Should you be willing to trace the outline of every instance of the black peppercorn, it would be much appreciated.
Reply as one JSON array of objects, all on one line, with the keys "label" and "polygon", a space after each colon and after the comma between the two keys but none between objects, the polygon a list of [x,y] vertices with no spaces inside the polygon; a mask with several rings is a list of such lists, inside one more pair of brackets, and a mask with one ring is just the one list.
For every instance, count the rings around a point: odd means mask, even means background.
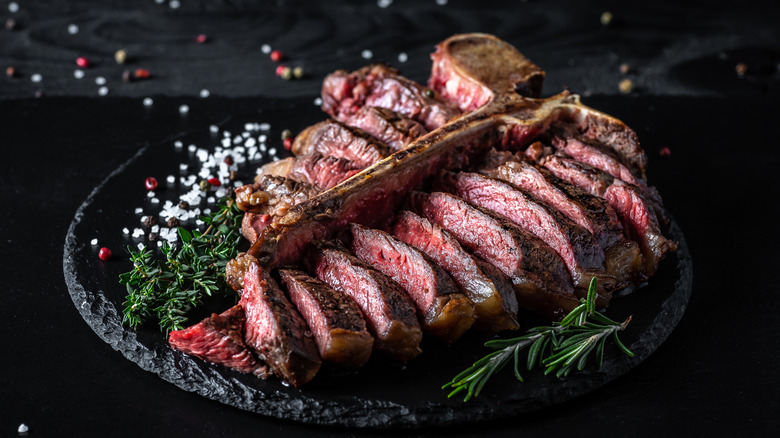
[{"label": "black peppercorn", "polygon": [[158,240],[158,236],[159,237],[157,233],[151,232],[153,233],[149,233],[148,238],[148,239],[150,242],[154,242]]},{"label": "black peppercorn", "polygon": [[187,201],[181,201],[178,206],[182,209],[187,210],[189,209],[190,205]]},{"label": "black peppercorn", "polygon": [[180,222],[178,218],[174,217],[170,217],[167,221],[167,226],[171,228],[175,228],[179,226],[180,224]]},{"label": "black peppercorn", "polygon": [[149,215],[151,216],[147,216],[144,220],[143,223],[145,227],[150,228],[158,223],[156,217]]}]

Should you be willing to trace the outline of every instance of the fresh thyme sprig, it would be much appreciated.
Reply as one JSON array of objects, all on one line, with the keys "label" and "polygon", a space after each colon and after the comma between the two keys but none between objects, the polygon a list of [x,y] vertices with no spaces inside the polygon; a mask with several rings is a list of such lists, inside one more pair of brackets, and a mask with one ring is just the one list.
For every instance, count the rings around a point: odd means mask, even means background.
[{"label": "fresh thyme sprig", "polygon": [[134,266],[132,270],[119,276],[120,283],[127,286],[127,295],[123,305],[123,323],[133,328],[152,320],[157,320],[162,332],[181,329],[188,320],[187,312],[204,303],[207,296],[211,296],[214,292],[232,290],[225,284],[225,264],[236,256],[240,238],[239,230],[242,214],[228,197],[216,212],[200,219],[209,226],[202,233],[196,230],[191,232],[180,226],[177,231],[182,244],[177,248],[164,242],[160,249],[166,260],[155,259],[151,250],[144,248],[137,251],[131,247],[127,247]]},{"label": "fresh thyme sprig", "polygon": [[530,370],[537,366],[545,368],[545,375],[553,373],[559,378],[567,376],[575,369],[583,370],[591,354],[595,351],[597,367],[602,365],[606,340],[611,336],[618,348],[628,356],[633,357],[633,353],[618,339],[618,332],[624,330],[631,320],[631,315],[622,324],[614,321],[595,310],[596,286],[595,276],[589,286],[587,299],[580,299],[581,303],[559,322],[549,326],[542,326],[529,329],[525,335],[509,339],[499,339],[486,342],[484,346],[497,350],[476,361],[472,366],[455,376],[451,381],[444,385],[441,389],[452,389],[448,396],[450,398],[465,391],[464,402],[478,396],[489,379],[513,360],[515,376],[519,381],[523,381],[520,371],[520,352],[527,347],[526,369]]}]

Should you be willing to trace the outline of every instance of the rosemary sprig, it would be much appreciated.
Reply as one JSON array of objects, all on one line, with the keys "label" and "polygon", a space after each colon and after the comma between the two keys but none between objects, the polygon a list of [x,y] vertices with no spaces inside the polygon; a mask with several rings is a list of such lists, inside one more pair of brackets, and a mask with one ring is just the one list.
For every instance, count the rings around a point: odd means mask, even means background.
[{"label": "rosemary sprig", "polygon": [[580,299],[581,303],[559,322],[549,326],[542,326],[529,329],[525,335],[509,339],[499,339],[486,342],[484,346],[497,350],[476,361],[473,365],[457,375],[441,389],[452,389],[448,396],[452,397],[465,391],[464,402],[478,396],[489,379],[513,360],[515,376],[519,381],[523,381],[520,371],[520,352],[528,347],[528,353],[525,361],[528,371],[537,366],[545,368],[545,375],[554,373],[559,378],[567,376],[575,369],[583,370],[589,358],[594,351],[598,368],[602,366],[606,340],[611,336],[618,348],[628,356],[633,357],[633,353],[618,339],[618,332],[624,330],[631,320],[631,315],[621,324],[596,311],[595,307],[596,289],[596,278],[594,277],[589,286],[587,299]]},{"label": "rosemary sprig", "polygon": [[231,291],[225,282],[225,264],[236,256],[240,238],[239,229],[242,216],[231,198],[227,198],[216,212],[200,219],[209,226],[202,233],[197,230],[189,231],[179,226],[177,230],[182,245],[177,248],[164,242],[160,249],[166,260],[155,259],[151,250],[144,248],[137,251],[131,247],[127,248],[134,266],[132,270],[119,276],[120,283],[127,286],[127,295],[123,305],[123,323],[133,328],[152,320],[157,320],[162,332],[181,329],[188,320],[187,313],[204,302],[207,297],[218,291]]}]

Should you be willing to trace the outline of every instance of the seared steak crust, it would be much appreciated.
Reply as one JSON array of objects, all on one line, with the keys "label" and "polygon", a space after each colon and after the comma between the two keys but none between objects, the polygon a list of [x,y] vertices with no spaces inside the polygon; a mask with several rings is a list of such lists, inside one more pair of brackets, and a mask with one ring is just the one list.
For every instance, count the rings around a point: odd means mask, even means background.
[{"label": "seared steak crust", "polygon": [[318,278],[333,288],[346,294],[353,299],[363,313],[369,328],[375,339],[375,348],[398,360],[407,361],[417,356],[421,351],[419,347],[423,335],[416,317],[414,305],[397,284],[385,275],[369,266],[336,245],[315,241],[311,246],[307,257],[304,261],[309,271],[315,273]]},{"label": "seared steak crust", "polygon": [[243,331],[245,320],[245,315],[241,306],[237,305],[220,314],[213,314],[193,326],[180,330],[172,331],[169,335],[168,341],[172,348],[215,364],[223,365],[243,373],[250,373],[262,378],[266,378],[271,374],[267,366],[256,358],[249,350],[244,342]]},{"label": "seared steak crust", "polygon": [[360,310],[353,300],[343,293],[297,269],[281,268],[278,272],[291,300],[308,324],[318,345],[320,356],[323,360],[351,367],[359,367],[369,360],[372,351],[373,337],[367,332],[365,321]]},{"label": "seared steak crust", "polygon": [[246,313],[245,341],[255,351],[260,358],[268,364],[277,376],[297,387],[310,381],[320,368],[321,362],[317,352],[317,347],[305,322],[270,275],[260,269],[256,263],[252,263],[247,270],[244,281],[244,289],[239,303]]},{"label": "seared steak crust", "polygon": [[351,249],[358,258],[391,278],[403,288],[415,304],[425,332],[450,343],[458,339],[475,321],[474,306],[469,299],[457,291],[457,287],[448,274],[432,260],[419,250],[399,240],[383,231],[364,227],[353,223],[350,228],[352,234]]}]

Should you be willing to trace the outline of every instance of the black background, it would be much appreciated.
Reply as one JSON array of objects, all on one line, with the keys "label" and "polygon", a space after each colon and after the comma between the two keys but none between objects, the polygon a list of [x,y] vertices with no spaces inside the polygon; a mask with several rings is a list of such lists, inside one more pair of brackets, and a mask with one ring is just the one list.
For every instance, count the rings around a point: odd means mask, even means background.
[{"label": "black background", "polygon": [[[780,114],[776,103],[780,73],[780,8],[774,2],[647,4],[564,2],[421,2],[394,2],[386,9],[372,2],[264,3],[181,0],[181,8],[172,9],[169,2],[35,2],[18,0],[19,12],[11,13],[3,1],[0,17],[16,19],[17,29],[0,33],[0,65],[16,67],[17,77],[0,79],[0,251],[3,354],[0,369],[0,436],[14,436],[19,423],[30,425],[30,436],[506,436],[615,435],[654,436],[757,434],[778,429],[780,408],[778,285],[778,158],[776,132]],[[337,68],[355,68],[368,62],[360,53],[370,48],[374,61],[390,61],[415,80],[424,81],[431,66],[427,57],[436,43],[452,34],[467,31],[489,31],[512,43],[547,71],[545,96],[566,88],[582,94],[585,103],[622,119],[636,130],[650,158],[649,181],[660,189],[667,207],[685,232],[694,262],[694,290],[686,315],[664,345],[630,373],[586,396],[530,415],[464,427],[402,432],[349,430],[301,425],[246,413],[185,392],[144,371],[102,342],[78,316],[61,274],[63,242],[74,213],[94,187],[144,145],[213,124],[232,114],[263,108],[263,97],[317,97],[322,76]],[[307,78],[286,82],[274,76],[275,65],[259,49],[265,43],[285,51],[288,64],[304,66]],[[636,90],[628,96],[617,92],[621,63],[629,63]],[[151,79],[132,83],[121,82],[122,69],[148,67]],[[77,56],[88,56],[93,64],[82,80],[73,76]],[[133,62],[121,67],[112,60],[115,50],[126,48]],[[106,77],[108,96],[98,96],[97,76]],[[601,25],[599,16],[608,9],[615,18],[609,26]],[[734,66],[745,62],[748,74],[738,77]],[[177,113],[182,102],[191,106],[186,118]],[[660,159],[658,149],[669,146],[671,157]],[[151,110],[141,104],[144,96],[155,99]],[[209,37],[203,45],[192,41],[199,33]],[[408,63],[396,61],[400,52],[408,53]],[[71,36],[67,25],[78,24],[79,32]],[[208,98],[197,97],[203,88],[211,91]],[[42,82],[29,80],[37,72]]]}]

